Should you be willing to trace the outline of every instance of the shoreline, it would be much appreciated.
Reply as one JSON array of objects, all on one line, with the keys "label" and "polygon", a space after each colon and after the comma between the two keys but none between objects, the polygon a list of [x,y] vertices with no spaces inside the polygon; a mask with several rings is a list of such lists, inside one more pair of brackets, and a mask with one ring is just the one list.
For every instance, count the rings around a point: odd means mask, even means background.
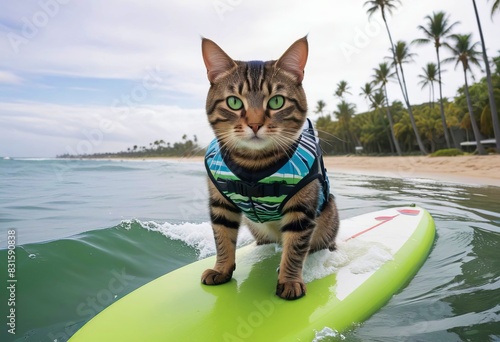
[{"label": "shoreline", "polygon": [[[346,156],[324,156],[324,165],[330,173],[340,173],[359,174],[392,178],[422,178],[448,182],[481,185],[500,186],[500,154],[494,155],[479,156],[475,155],[444,157],[414,156],[381,156],[377,157],[352,155]],[[114,158],[92,159],[95,160],[132,161],[162,161],[187,162],[203,162],[204,156],[195,156],[193,157],[161,157],[139,158]]]},{"label": "shoreline", "polygon": [[[458,183],[481,185],[500,186],[500,155],[475,156],[477,155],[446,157],[412,156],[406,156],[402,157],[392,156],[370,157],[372,156],[352,156],[324,156],[324,164],[328,171],[332,173],[340,173],[359,174],[392,178],[421,178]],[[167,160],[181,162],[202,162],[204,157],[192,157],[188,158],[163,158]]]}]

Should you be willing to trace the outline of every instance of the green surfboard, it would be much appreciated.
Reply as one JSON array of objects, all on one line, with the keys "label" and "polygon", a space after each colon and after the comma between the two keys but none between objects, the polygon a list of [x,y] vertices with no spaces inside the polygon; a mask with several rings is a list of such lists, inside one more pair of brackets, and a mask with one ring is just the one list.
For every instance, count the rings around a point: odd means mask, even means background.
[{"label": "green surfboard", "polygon": [[327,328],[340,332],[359,322],[363,321],[382,307],[392,296],[409,282],[425,261],[433,244],[435,233],[434,221],[426,209],[411,206],[393,208],[361,215],[341,221],[336,252],[321,251],[309,256],[304,269],[304,278],[307,283],[307,295],[299,300],[289,301],[278,298],[275,294],[277,271],[281,254],[278,245],[256,246],[252,244],[237,250],[236,261],[237,267],[230,282],[216,286],[201,285],[200,276],[205,269],[213,267],[216,257],[211,257],[180,268],[146,284],[114,303],[88,322],[71,338],[71,342],[86,341],[312,341],[317,331]]}]

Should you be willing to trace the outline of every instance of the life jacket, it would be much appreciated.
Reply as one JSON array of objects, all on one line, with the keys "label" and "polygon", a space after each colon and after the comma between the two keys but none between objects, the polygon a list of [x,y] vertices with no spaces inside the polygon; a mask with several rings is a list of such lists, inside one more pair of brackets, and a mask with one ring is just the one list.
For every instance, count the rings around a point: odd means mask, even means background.
[{"label": "life jacket", "polygon": [[291,197],[312,181],[318,179],[322,186],[319,196],[317,215],[322,211],[329,198],[329,181],[324,166],[320,147],[315,135],[312,124],[308,118],[298,140],[293,146],[293,155],[284,158],[268,169],[256,172],[252,172],[234,164],[230,158],[221,151],[218,140],[214,139],[208,147],[205,157],[205,166],[210,179],[222,195],[242,211],[250,220],[260,223],[279,220],[283,217],[282,209]]}]

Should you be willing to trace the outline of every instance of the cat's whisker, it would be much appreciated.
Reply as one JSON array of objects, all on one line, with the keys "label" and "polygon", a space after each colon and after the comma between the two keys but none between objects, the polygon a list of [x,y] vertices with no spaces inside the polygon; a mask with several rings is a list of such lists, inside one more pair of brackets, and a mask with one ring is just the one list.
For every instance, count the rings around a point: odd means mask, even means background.
[{"label": "cat's whisker", "polygon": [[[322,130],[318,130],[320,129],[316,130],[321,133],[332,137],[336,140],[342,142],[346,142],[345,140],[329,132]],[[319,137],[320,140],[332,142],[335,140],[328,140],[324,138],[321,138]]]},{"label": "cat's whisker", "polygon": [[291,158],[291,155],[289,153],[289,148],[290,144],[283,140],[286,140],[286,137],[274,135],[270,136],[270,137],[274,144],[279,148],[286,154],[288,158]]},{"label": "cat's whisker", "polygon": [[319,139],[317,140],[323,144],[328,145],[329,147],[333,147],[336,146],[332,143],[334,142],[333,140],[329,140],[317,137],[315,138]]},{"label": "cat's whisker", "polygon": [[[334,144],[335,141],[346,142],[346,141],[337,137],[333,135],[336,139],[334,140],[330,140],[319,136],[315,136],[318,140],[324,144],[330,146],[328,147],[332,147],[336,146]],[[310,133],[303,133],[311,136],[313,135]],[[324,133],[326,133],[325,131]],[[331,135],[330,133],[329,135]]]}]

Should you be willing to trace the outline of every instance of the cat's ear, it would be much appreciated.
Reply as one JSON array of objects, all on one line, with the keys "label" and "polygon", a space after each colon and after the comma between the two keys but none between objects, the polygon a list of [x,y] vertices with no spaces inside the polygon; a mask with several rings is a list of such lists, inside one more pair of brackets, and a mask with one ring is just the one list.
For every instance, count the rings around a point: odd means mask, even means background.
[{"label": "cat's ear", "polygon": [[213,83],[222,75],[231,70],[237,66],[233,59],[230,58],[217,44],[210,40],[202,37],[202,52],[203,58],[207,71],[207,75],[210,82]]},{"label": "cat's ear", "polygon": [[292,74],[296,79],[297,83],[301,83],[304,77],[304,69],[307,61],[308,53],[308,47],[307,36],[300,39],[293,43],[279,59],[276,63],[275,66],[280,69],[284,70]]}]

